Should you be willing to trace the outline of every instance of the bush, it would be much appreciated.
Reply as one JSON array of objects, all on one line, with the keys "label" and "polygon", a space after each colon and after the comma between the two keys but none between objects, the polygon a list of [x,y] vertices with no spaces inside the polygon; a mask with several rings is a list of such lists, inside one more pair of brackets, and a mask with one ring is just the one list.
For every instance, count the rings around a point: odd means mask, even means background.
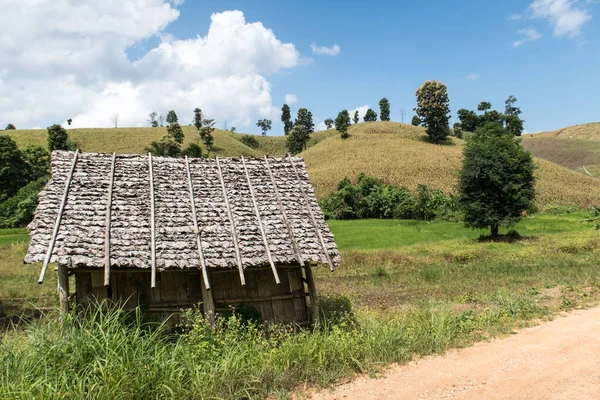
[{"label": "bush", "polygon": [[33,218],[33,215],[37,206],[39,192],[43,189],[49,178],[45,176],[29,183],[23,187],[12,197],[0,204],[0,229],[25,227]]},{"label": "bush", "polygon": [[436,218],[456,220],[457,206],[455,197],[440,190],[431,190],[427,185],[418,185],[416,196],[405,187],[383,184],[375,178],[360,173],[356,185],[352,184],[347,177],[338,184],[338,190],[320,202],[321,207],[326,217],[330,219],[353,219],[372,218],[395,219],[417,219],[430,220]]},{"label": "bush", "polygon": [[243,135],[239,140],[244,144],[249,147],[255,149],[257,149],[260,145],[257,139],[252,135]]}]

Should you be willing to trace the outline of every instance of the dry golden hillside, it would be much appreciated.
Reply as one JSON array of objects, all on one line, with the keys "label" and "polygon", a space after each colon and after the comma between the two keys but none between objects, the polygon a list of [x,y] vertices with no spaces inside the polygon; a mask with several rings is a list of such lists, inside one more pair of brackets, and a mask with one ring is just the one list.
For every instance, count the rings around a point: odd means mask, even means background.
[{"label": "dry golden hillside", "polygon": [[[453,139],[451,145],[434,145],[425,141],[425,133],[423,129],[404,124],[389,122],[357,124],[350,129],[351,138],[343,140],[337,136],[329,138],[301,153],[305,160],[310,177],[319,199],[336,189],[338,182],[345,177],[355,178],[358,173],[363,172],[377,177],[386,182],[405,186],[412,190],[420,183],[448,191],[454,191],[457,180],[457,174],[462,162],[462,140]],[[536,158],[537,202],[542,209],[553,205],[574,205],[584,207],[600,203],[600,185],[597,180],[544,160]]]},{"label": "dry golden hillside", "polygon": [[553,131],[544,132],[531,135],[533,137],[549,137],[570,138],[574,138],[600,141],[600,122],[599,122],[585,124],[572,126]]}]

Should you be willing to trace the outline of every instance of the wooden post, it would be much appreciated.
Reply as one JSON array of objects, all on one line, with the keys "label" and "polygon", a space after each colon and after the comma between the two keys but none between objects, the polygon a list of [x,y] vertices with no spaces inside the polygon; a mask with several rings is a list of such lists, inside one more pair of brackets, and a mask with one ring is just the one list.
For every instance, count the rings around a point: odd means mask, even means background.
[{"label": "wooden post", "polygon": [[259,227],[265,248],[266,254],[274,276],[276,284],[280,284],[280,279],[276,268],[273,261],[270,250],[269,245],[263,225],[258,207],[251,182],[250,177],[246,165],[244,157],[241,157],[245,173],[251,196]]},{"label": "wooden post", "polygon": [[105,264],[104,285],[109,287],[110,283],[110,268],[111,264],[110,247],[111,221],[112,198],[114,182],[115,165],[116,157],[116,153],[113,153],[112,157],[110,177],[109,180],[108,196],[105,225],[106,226],[105,239]]},{"label": "wooden post", "polygon": [[203,279],[202,278],[200,283],[201,287],[201,293],[203,305],[203,311],[204,317],[211,326],[215,323],[216,312],[214,300],[212,290],[207,290]]},{"label": "wooden post", "polygon": [[311,306],[313,321],[313,325],[316,326],[319,324],[319,306],[318,302],[316,286],[313,275],[311,266],[307,263],[305,263],[304,268],[306,275],[306,279],[310,298]]},{"label": "wooden post", "polygon": [[66,315],[69,311],[69,285],[68,266],[58,263],[58,287],[60,302],[60,311],[61,315]]},{"label": "wooden post", "polygon": [[64,191],[53,232],[42,268],[38,282],[39,284],[43,283],[44,277],[49,263],[51,259],[52,253],[61,223],[62,217],[67,200],[69,190],[75,168],[78,160],[79,150],[77,150],[74,155],[70,171],[66,182]]},{"label": "wooden post", "polygon": [[153,171],[152,154],[148,152],[149,172],[150,194],[151,208],[150,206],[151,214],[151,255],[151,288],[156,288],[156,248],[155,225],[155,203],[154,188]]},{"label": "wooden post", "polygon": [[312,207],[304,190],[302,186],[302,182],[294,164],[292,157],[288,153],[288,158],[289,160],[298,183],[298,186],[302,194],[305,205],[309,212],[310,217],[314,228],[320,241],[320,243],[324,253],[331,272],[335,270],[327,248],[325,244],[324,240],[313,213]]},{"label": "wooden post", "polygon": [[225,205],[229,216],[232,233],[232,237],[237,261],[240,278],[242,286],[246,285],[245,277],[244,272],[243,265],[238,243],[237,236],[235,229],[235,224],[233,215],[228,199],[227,195],[223,176],[221,168],[218,157],[215,157],[217,167],[218,171],[218,175],[222,188],[224,199]]}]

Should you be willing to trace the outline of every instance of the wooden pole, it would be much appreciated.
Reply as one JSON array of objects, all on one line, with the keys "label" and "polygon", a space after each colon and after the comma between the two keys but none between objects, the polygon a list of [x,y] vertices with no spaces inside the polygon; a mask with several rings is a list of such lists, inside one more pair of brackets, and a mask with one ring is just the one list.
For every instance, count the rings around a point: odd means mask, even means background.
[{"label": "wooden pole", "polygon": [[246,165],[244,157],[241,157],[247,181],[250,191],[251,197],[256,215],[259,227],[265,248],[266,254],[274,276],[276,284],[280,284],[280,279],[276,268],[273,261],[265,231],[262,222],[260,214],[254,193],[249,174]]},{"label": "wooden pole", "polygon": [[48,265],[51,259],[52,254],[55,243],[59,230],[64,210],[67,200],[68,194],[74,171],[78,160],[79,150],[77,150],[74,155],[70,171],[66,182],[64,192],[59,209],[50,243],[44,260],[38,283],[43,283],[43,282]]},{"label": "wooden pole", "polygon": [[60,311],[61,315],[66,315],[69,311],[69,283],[68,268],[66,265],[58,263],[58,287],[60,302]]},{"label": "wooden pole", "polygon": [[306,274],[306,278],[310,300],[312,313],[312,317],[313,325],[315,326],[319,324],[319,305],[317,295],[317,291],[312,269],[309,263],[305,263],[304,268]]},{"label": "wooden pole", "polygon": [[191,207],[194,227],[194,231],[196,239],[197,249],[200,261],[203,279],[201,281],[201,294],[202,298],[204,315],[210,325],[214,325],[215,313],[215,307],[212,292],[210,289],[210,283],[203,253],[198,224],[193,185],[188,157],[185,156],[186,169],[187,171],[190,196]]},{"label": "wooden pole", "polygon": [[156,288],[156,248],[155,225],[155,205],[154,186],[153,171],[152,154],[148,152],[149,172],[150,193],[151,207],[151,248],[151,288]]},{"label": "wooden pole", "polygon": [[108,192],[108,197],[106,214],[105,227],[106,225],[105,239],[104,282],[105,287],[110,285],[110,268],[111,264],[110,245],[111,223],[112,198],[114,183],[114,178],[116,158],[116,153],[113,153],[112,157],[111,168]]},{"label": "wooden pole", "polygon": [[218,156],[215,158],[218,170],[218,174],[222,188],[224,199],[225,204],[229,217],[231,226],[234,248],[236,256],[241,283],[243,286],[246,285],[244,272],[243,265],[237,239],[237,237],[233,215],[228,199],[222,172]]},{"label": "wooden pole", "polygon": [[300,265],[304,265],[304,262],[295,239],[292,229],[286,214],[281,197],[278,190],[276,182],[273,175],[269,163],[268,158],[265,154],[265,163],[267,168],[267,172],[270,178],[276,197],[279,209],[282,215],[283,220],[287,230],[290,237],[291,243],[297,260]]},{"label": "wooden pole", "polygon": [[296,168],[291,155],[288,154],[288,158],[289,160],[297,180],[298,186],[302,194],[305,205],[309,212],[312,224],[315,230],[320,241],[320,243],[330,269],[330,271],[334,272],[334,266],[331,259],[320,229],[317,223],[313,212],[312,207],[302,185],[302,182]]}]

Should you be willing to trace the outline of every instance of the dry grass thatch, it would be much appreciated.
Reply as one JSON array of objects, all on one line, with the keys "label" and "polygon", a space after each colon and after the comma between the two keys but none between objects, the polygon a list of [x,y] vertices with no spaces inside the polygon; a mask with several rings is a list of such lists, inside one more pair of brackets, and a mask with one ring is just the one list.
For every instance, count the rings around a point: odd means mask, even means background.
[{"label": "dry grass thatch", "polygon": [[[158,269],[181,268],[201,268],[192,211],[186,160],[158,157],[152,157],[154,207],[151,201],[149,157],[140,155],[116,155],[111,209],[107,207],[111,178],[112,156],[108,154],[79,153],[51,261],[74,267],[104,267],[107,215],[110,210],[110,264],[116,267],[150,267],[153,250],[151,220],[152,206],[155,212],[156,264]],[[339,255],[331,234],[317,203],[302,160],[298,158],[269,158],[268,162],[276,185],[273,186],[265,159],[190,159],[189,163],[202,250],[207,267],[232,267],[238,265],[235,244],[239,247],[243,267],[269,265],[248,179],[251,185],[274,263],[299,263],[291,245],[294,240],[304,261],[326,263],[327,257],[319,237],[323,237],[327,252],[336,266],[339,262]],[[43,262],[48,248],[75,153],[60,151],[52,155],[52,179],[41,193],[34,220],[29,226],[31,239],[25,262]],[[292,235],[287,232],[283,213],[289,219]],[[277,192],[281,197],[283,212],[279,207]],[[316,226],[312,223],[311,211],[315,218]],[[299,176],[294,171],[292,160]]]}]

